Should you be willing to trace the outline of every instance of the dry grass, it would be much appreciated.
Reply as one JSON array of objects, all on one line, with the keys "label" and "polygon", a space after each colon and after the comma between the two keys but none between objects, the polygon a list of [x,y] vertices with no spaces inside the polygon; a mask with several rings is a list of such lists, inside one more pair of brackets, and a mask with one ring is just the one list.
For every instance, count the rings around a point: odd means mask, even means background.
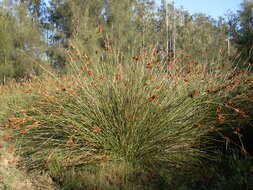
[{"label": "dry grass", "polygon": [[18,83],[14,81],[10,81],[6,86],[0,86],[0,105],[1,109],[0,114],[0,190],[45,190],[43,189],[51,190],[55,190],[57,189],[48,175],[44,174],[28,174],[25,169],[23,169],[18,165],[19,157],[16,153],[17,151],[17,147],[15,147],[15,140],[12,139],[13,131],[5,126],[8,122],[8,118],[12,118],[12,114],[15,110],[15,107],[18,107],[32,101],[32,97],[30,93],[31,88],[36,89],[31,85],[36,85],[36,81],[35,83],[26,82],[22,83]]},{"label": "dry grass", "polygon": [[15,154],[14,151],[15,151],[15,147],[6,140],[9,138],[10,134],[5,131],[1,130],[0,133],[0,148],[1,152],[0,157],[0,189],[15,190],[21,190],[25,189],[29,190],[33,190],[35,189],[31,181],[25,172],[20,169],[17,168],[17,164],[18,158]]}]

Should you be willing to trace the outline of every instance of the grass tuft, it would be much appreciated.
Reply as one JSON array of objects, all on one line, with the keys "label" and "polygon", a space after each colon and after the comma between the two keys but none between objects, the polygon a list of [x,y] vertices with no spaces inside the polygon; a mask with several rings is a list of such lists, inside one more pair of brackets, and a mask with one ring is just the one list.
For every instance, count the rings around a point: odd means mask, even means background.
[{"label": "grass tuft", "polygon": [[[69,76],[46,78],[51,87],[43,87],[44,81],[38,81],[36,85],[42,87],[32,92],[35,101],[16,111],[16,116],[10,120],[9,125],[15,129],[20,148],[18,153],[23,157],[20,163],[24,165],[30,170],[45,170],[67,189],[78,189],[86,185],[89,189],[91,184],[98,184],[99,187],[118,188],[125,184],[129,190],[131,186],[144,188],[141,184],[151,184],[150,175],[156,179],[154,184],[168,185],[165,171],[170,171],[174,169],[185,169],[199,166],[204,159],[214,159],[217,145],[232,144],[239,146],[242,152],[247,153],[243,143],[241,130],[251,121],[252,100],[252,82],[247,72],[240,72],[230,67],[225,69],[219,64],[190,63],[183,66],[178,59],[168,63],[161,63],[152,49],[136,53],[131,56],[116,51],[106,56],[103,60],[91,62],[80,55],[75,56],[75,52],[69,52],[69,62],[72,72]],[[114,167],[121,177],[115,177]],[[138,181],[138,174],[143,180]],[[212,139],[217,138],[217,142]],[[224,143],[220,141],[224,138]],[[74,47],[73,51],[77,51]]]}]

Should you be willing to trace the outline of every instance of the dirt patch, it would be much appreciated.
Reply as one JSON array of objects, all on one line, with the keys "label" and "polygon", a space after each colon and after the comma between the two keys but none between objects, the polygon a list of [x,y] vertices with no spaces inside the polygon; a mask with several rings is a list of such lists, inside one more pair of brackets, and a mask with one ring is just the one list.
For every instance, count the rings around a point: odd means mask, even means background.
[{"label": "dirt patch", "polygon": [[10,132],[9,132],[3,128],[0,128],[0,190],[55,190],[60,190],[53,183],[49,176],[45,174],[41,175],[36,175],[34,174],[30,175],[28,174],[23,170],[17,167],[17,163],[19,158],[14,153],[16,149],[13,144],[9,143],[10,137]]}]

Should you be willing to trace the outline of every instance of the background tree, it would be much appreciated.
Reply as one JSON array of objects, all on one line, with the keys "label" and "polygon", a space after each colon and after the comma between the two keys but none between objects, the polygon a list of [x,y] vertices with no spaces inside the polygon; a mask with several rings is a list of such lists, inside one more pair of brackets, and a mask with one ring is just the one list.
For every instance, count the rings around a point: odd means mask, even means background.
[{"label": "background tree", "polygon": [[[36,23],[33,22],[32,18],[28,16],[27,4],[26,2],[14,3],[10,1],[5,1],[2,5],[0,11],[0,36],[1,34],[0,43],[1,43],[0,52],[1,56],[0,61],[1,72],[0,74],[1,80],[5,80],[5,78],[11,77],[20,78],[29,77],[32,75],[39,73],[39,64],[45,62],[45,45],[42,38],[42,32]],[[12,4],[11,8],[7,7]]]},{"label": "background tree", "polygon": [[[208,61],[215,60],[219,59],[221,51],[223,54],[223,58],[228,58],[227,43],[227,25],[225,21],[221,19],[217,21],[203,14],[196,14],[192,15],[187,12],[180,9],[176,9],[173,4],[168,4],[166,7],[165,0],[158,10],[157,17],[157,23],[156,28],[159,30],[156,33],[158,39],[160,39],[160,43],[163,48],[166,48],[169,53],[174,54],[177,58],[181,58],[185,55],[194,55],[193,58],[197,61]],[[169,27],[165,25],[167,19],[168,21]]]},{"label": "background tree", "polygon": [[8,11],[2,7],[1,6],[0,13],[1,13],[0,18],[0,81],[4,82],[7,77],[13,77],[15,74],[14,62],[13,57],[14,40],[12,35],[12,31],[15,31],[15,27],[12,22],[15,22],[14,18],[10,15],[9,11]]},{"label": "background tree", "polygon": [[66,60],[64,49],[70,47],[70,41],[75,43],[79,48],[84,47],[89,50],[89,54],[93,54],[100,45],[102,33],[97,30],[102,25],[103,21],[102,16],[102,11],[104,3],[103,1],[95,0],[92,1],[88,0],[52,0],[50,3],[49,11],[50,35],[50,49],[48,53],[51,58],[52,64],[57,67],[64,68]]},{"label": "background tree", "polygon": [[[64,68],[67,59],[65,50],[73,45],[78,47],[82,51],[78,53],[90,55],[88,56],[98,60],[102,57],[97,55],[98,52],[111,51],[114,46],[123,51],[130,53],[130,58],[138,49],[156,45],[164,60],[164,55],[168,52],[172,54],[171,58],[182,58],[185,54],[192,55],[195,61],[207,61],[220,59],[220,53],[223,52],[223,59],[227,59],[229,53],[227,41],[227,29],[228,25],[223,18],[217,21],[203,14],[198,14],[192,15],[180,9],[175,8],[173,4],[168,4],[164,1],[159,9],[156,9],[154,0],[120,0],[103,0],[53,0],[49,1],[49,7],[46,7],[45,0],[5,0],[1,10],[3,17],[0,24],[2,25],[0,36],[3,36],[0,43],[9,45],[1,50],[2,57],[1,66],[8,70],[8,76],[17,77],[23,77],[29,75],[29,72],[37,73],[32,68],[36,65],[35,62],[42,62],[48,60],[55,69]],[[237,17],[231,26],[230,35],[239,48],[244,46],[243,43],[248,43],[245,55],[249,55],[251,41],[250,8],[246,12],[240,12],[241,20]],[[18,72],[14,70],[22,70],[22,72]],[[245,6],[250,7],[246,2]],[[12,29],[16,26],[16,31]]]},{"label": "background tree", "polygon": [[235,45],[240,55],[239,57],[240,61],[245,62],[253,63],[252,49],[253,47],[253,1],[244,1],[241,5],[241,10],[240,10],[235,14],[230,14],[228,18],[229,20],[229,24],[230,28],[229,32],[232,39],[232,41]]}]

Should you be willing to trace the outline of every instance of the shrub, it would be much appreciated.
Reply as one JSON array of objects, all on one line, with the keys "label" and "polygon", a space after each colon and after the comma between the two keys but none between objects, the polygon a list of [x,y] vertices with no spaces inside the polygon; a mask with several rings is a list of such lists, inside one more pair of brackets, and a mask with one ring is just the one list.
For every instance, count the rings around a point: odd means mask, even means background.
[{"label": "shrub", "polygon": [[[248,73],[234,71],[231,67],[226,68],[222,66],[192,63],[185,65],[180,65],[180,60],[175,60],[169,64],[158,63],[156,54],[153,49],[147,50],[142,50],[134,55],[125,57],[123,53],[116,50],[105,59],[94,61],[85,54],[81,55],[80,51],[74,47],[68,54],[72,71],[71,75],[60,78],[55,77],[52,89],[45,91],[34,92],[37,100],[17,113],[18,117],[11,120],[10,125],[16,129],[22,162],[29,169],[49,170],[54,177],[66,179],[69,174],[76,176],[71,171],[77,173],[88,167],[96,167],[94,176],[99,175],[104,165],[121,167],[126,166],[131,171],[137,171],[139,167],[143,173],[155,173],[159,176],[164,175],[158,170],[165,171],[177,168],[187,168],[198,165],[202,159],[210,156],[209,151],[214,151],[210,147],[210,135],[212,131],[221,134],[228,143],[229,139],[227,129],[233,132],[233,125],[248,120],[249,113],[243,110],[245,107],[244,102],[250,100],[250,85],[245,81]],[[123,179],[130,182],[129,177],[135,173],[129,171]],[[252,109],[251,103],[245,106]]]}]

